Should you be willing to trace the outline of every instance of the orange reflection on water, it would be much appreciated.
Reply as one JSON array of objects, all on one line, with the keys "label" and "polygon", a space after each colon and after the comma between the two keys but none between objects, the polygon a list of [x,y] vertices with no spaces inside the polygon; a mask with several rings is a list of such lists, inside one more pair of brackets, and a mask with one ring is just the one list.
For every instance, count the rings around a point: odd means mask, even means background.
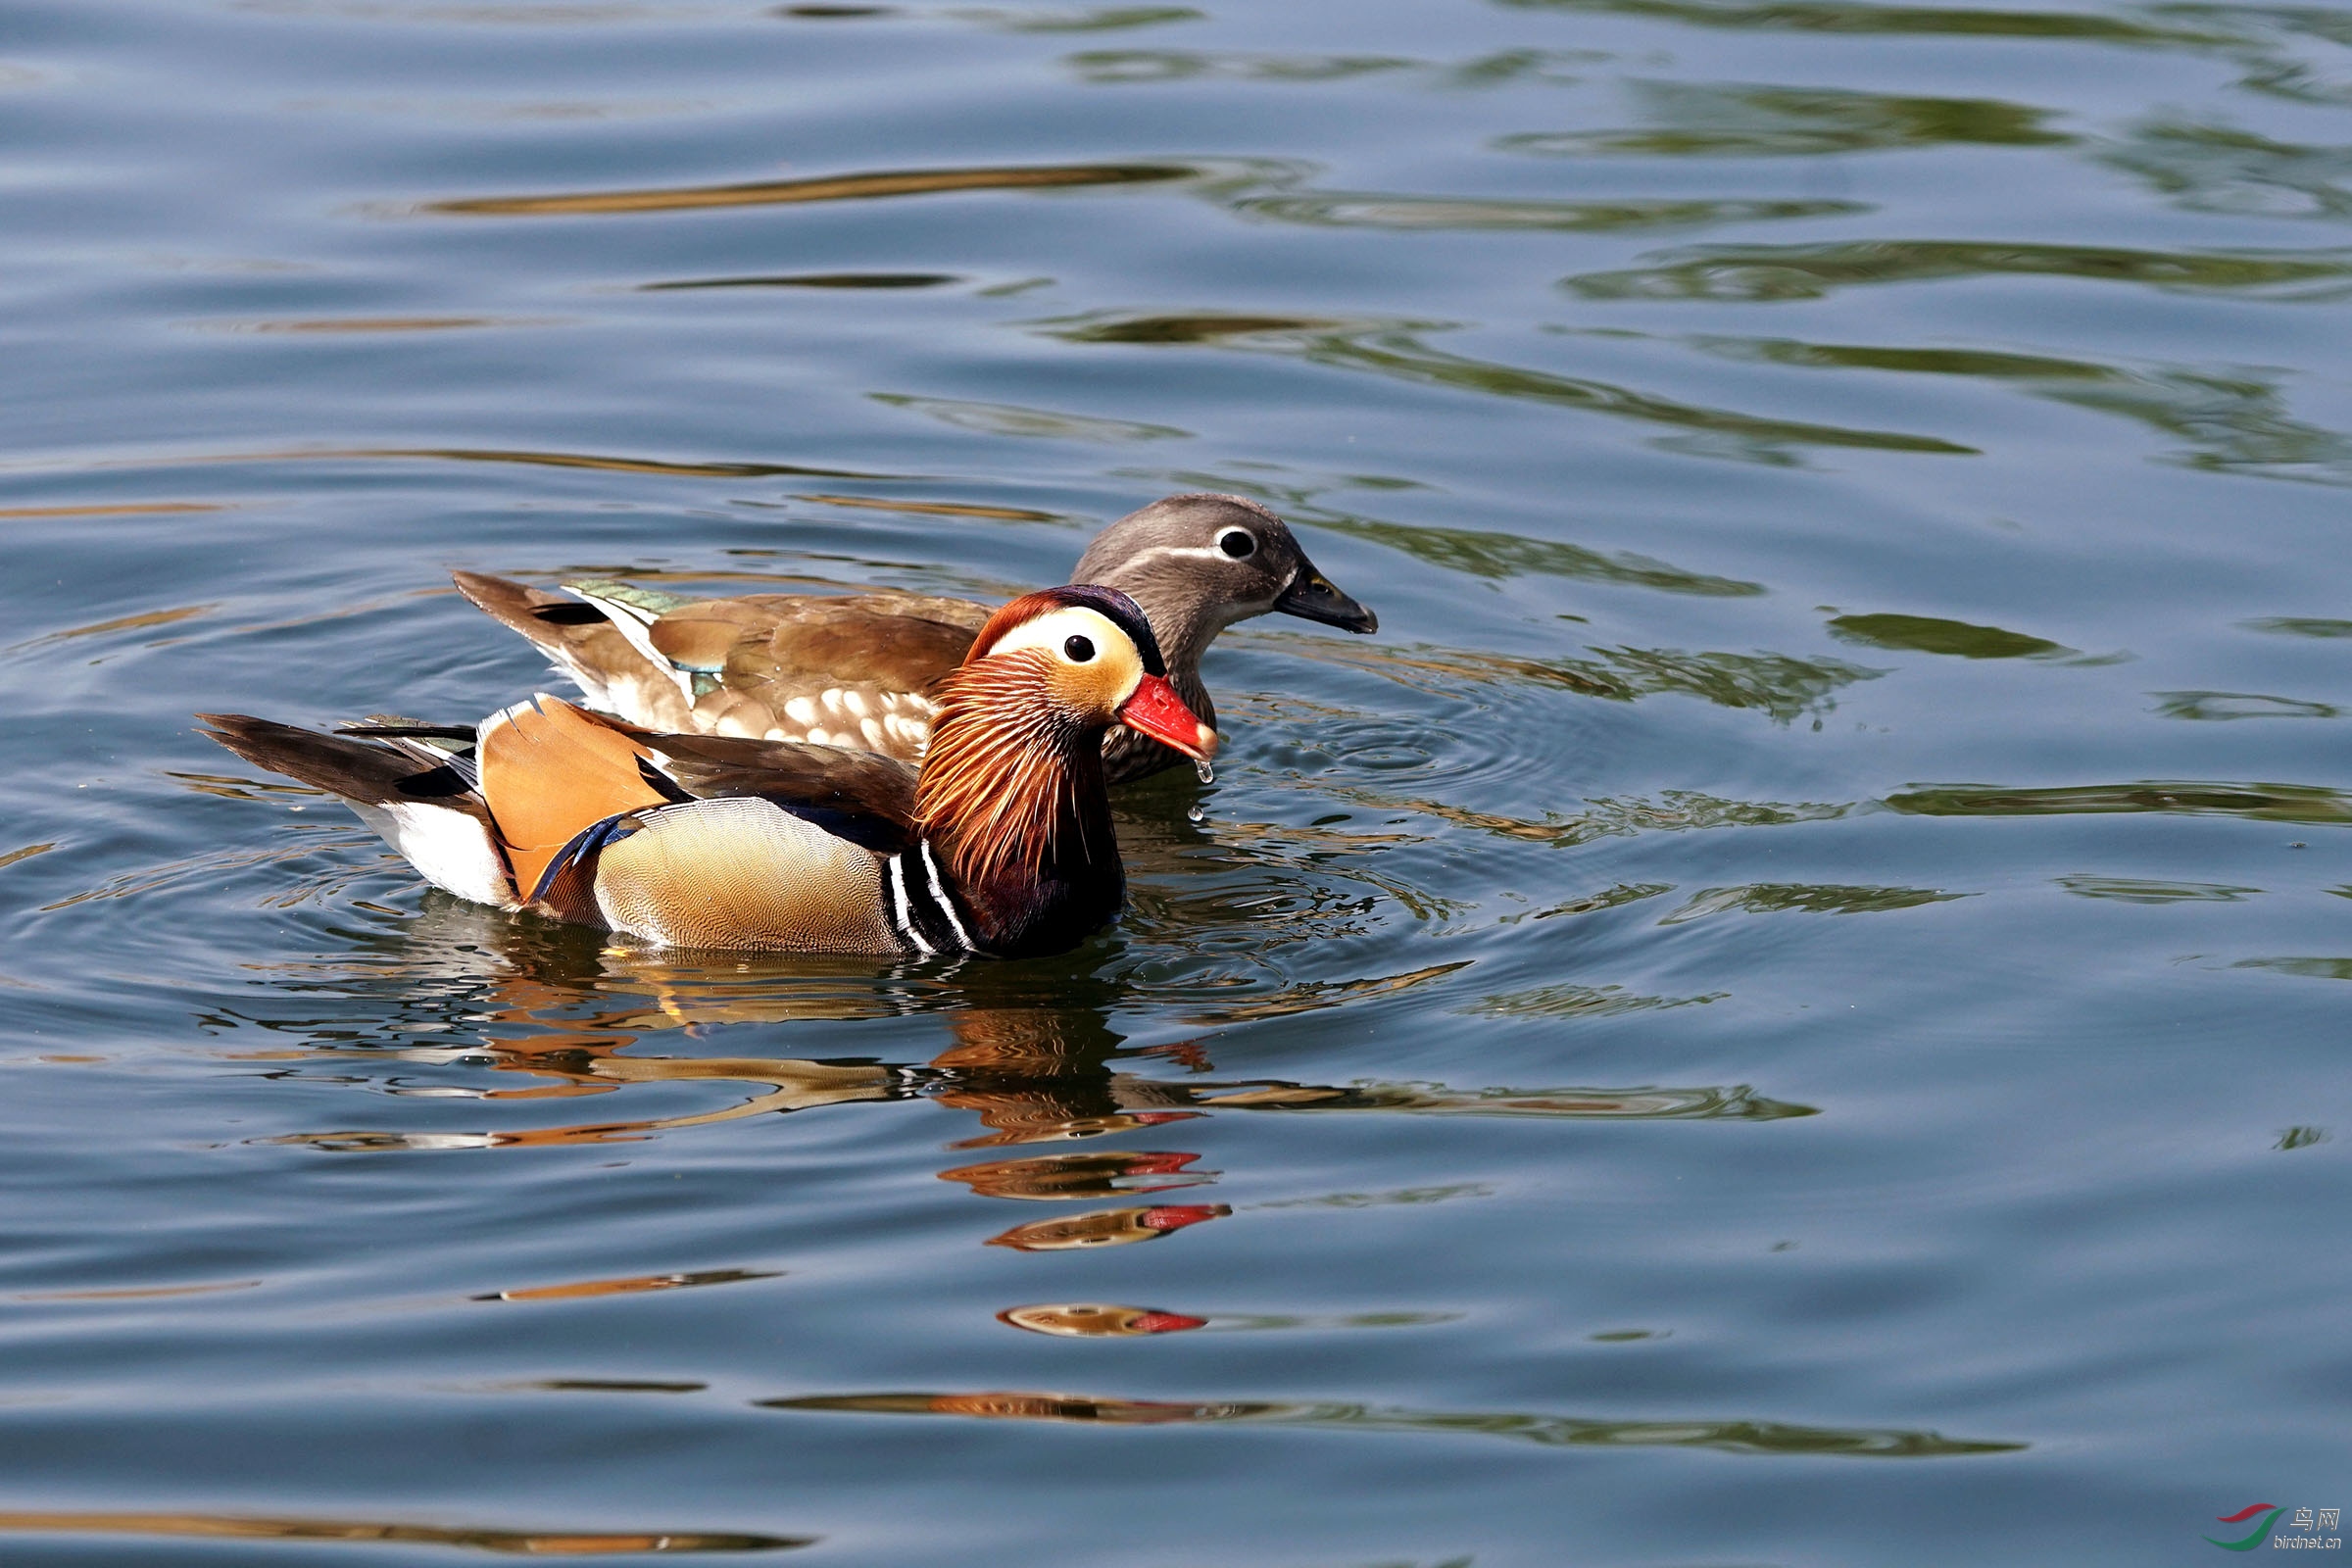
[{"label": "orange reflection on water", "polygon": [[689,1288],[779,1277],[781,1271],[723,1269],[685,1273],[668,1273],[567,1283],[548,1286],[500,1291],[474,1296],[473,1300],[536,1301],[577,1299]]},{"label": "orange reflection on water", "polygon": [[1154,182],[1190,177],[1196,171],[1182,165],[1103,164],[899,171],[772,181],[564,194],[452,199],[423,204],[423,212],[475,216],[562,216],[624,214],[807,203],[984,190],[1070,187]]},{"label": "orange reflection on water", "polygon": [[182,502],[151,502],[102,505],[8,508],[0,509],[0,519],[17,519],[207,513],[230,510],[226,504]]},{"label": "orange reflection on water", "polygon": [[231,1281],[165,1286],[28,1293],[20,1293],[16,1298],[30,1301],[104,1301],[166,1298],[238,1291],[261,1287],[264,1282],[258,1278]]},{"label": "orange reflection on water", "polygon": [[1208,1320],[1187,1314],[1109,1303],[1044,1303],[1007,1309],[997,1314],[1000,1320],[1011,1326],[1050,1336],[1079,1338],[1123,1338],[1186,1331],[1205,1327]]},{"label": "orange reflection on water", "polygon": [[324,1519],[163,1513],[0,1511],[0,1533],[128,1535],[158,1537],[371,1543],[408,1543],[470,1548],[518,1555],[579,1555],[780,1550],[811,1545],[819,1538],[700,1532],[530,1532]]},{"label": "orange reflection on water", "polygon": [[1231,1214],[1231,1206],[1220,1203],[1198,1205],[1152,1205],[1102,1210],[1080,1215],[1037,1221],[1018,1226],[989,1239],[985,1245],[1005,1247],[1024,1251],[1077,1250],[1152,1241],[1186,1227]]},{"label": "orange reflection on water", "polygon": [[1231,1419],[1280,1407],[1254,1403],[1201,1403],[1105,1398],[1046,1393],[1002,1391],[961,1394],[880,1394],[800,1397],[755,1401],[763,1408],[879,1413],[944,1414],[985,1418],[1065,1421],[1124,1425],[1160,1425]]},{"label": "orange reflection on water", "polygon": [[976,1196],[1023,1200],[1054,1200],[1113,1197],[1129,1193],[1148,1193],[1206,1183],[1220,1173],[1183,1169],[1200,1155],[1181,1152],[1150,1152],[1101,1151],[965,1166],[941,1172],[940,1179],[967,1183]]}]

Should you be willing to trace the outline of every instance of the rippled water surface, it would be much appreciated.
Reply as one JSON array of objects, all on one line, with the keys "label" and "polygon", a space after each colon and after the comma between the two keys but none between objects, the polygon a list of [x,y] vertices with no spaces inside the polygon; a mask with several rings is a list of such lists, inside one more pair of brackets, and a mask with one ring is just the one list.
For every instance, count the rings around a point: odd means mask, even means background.
[{"label": "rippled water surface", "polygon": [[[2352,22],[2331,6],[1825,0],[1305,0],[1288,5],[764,5],[724,0],[24,0],[0,17],[0,580],[10,737],[1,827],[0,1558],[12,1564],[436,1564],[494,1554],[769,1553],[812,1563],[1304,1568],[2205,1561],[2239,1507],[2347,1504],[2352,793]],[[447,567],[713,590],[871,582],[990,598],[1062,579],[1095,527],[1188,487],[1260,497],[1383,621],[1377,639],[1254,620],[1208,661],[1230,745],[1213,786],[1167,774],[1119,798],[1134,906],[1068,958],[956,967],[646,955],[429,893],[343,809],[193,735],[197,709],[324,723],[384,709],[466,720],[557,678],[447,587]]]}]

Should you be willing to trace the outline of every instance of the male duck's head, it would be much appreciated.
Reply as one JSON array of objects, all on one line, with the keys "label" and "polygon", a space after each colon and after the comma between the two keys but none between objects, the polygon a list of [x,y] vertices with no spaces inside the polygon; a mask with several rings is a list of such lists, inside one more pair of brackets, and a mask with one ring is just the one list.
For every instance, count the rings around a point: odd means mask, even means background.
[{"label": "male duck's head", "polygon": [[[915,817],[927,839],[937,840],[955,877],[987,922],[1006,927],[1041,915],[1034,899],[1039,877],[1092,888],[1080,925],[1091,931],[1108,918],[1124,886],[1107,810],[1102,748],[1105,732],[1119,724],[1203,760],[1215,751],[1217,734],[1196,717],[1169,683],[1152,629],[1131,600],[1113,588],[1074,585],[1027,595],[1004,606],[982,627],[965,662],[934,684],[937,713],[916,787]],[[990,951],[1010,951],[1014,938],[1001,938]]]},{"label": "male duck's head", "polygon": [[1316,568],[1283,520],[1264,507],[1239,496],[1194,493],[1166,497],[1115,522],[1099,534],[1082,558],[1074,574],[1079,581],[1113,585],[1143,606],[1178,662],[1188,666],[1219,631],[1241,620],[1272,612],[1292,614],[1363,634],[1377,630],[1377,616],[1359,602],[1338,589]]},{"label": "male duck's head", "polygon": [[1203,760],[1215,751],[1217,733],[1195,717],[1167,680],[1166,667],[1154,630],[1132,599],[1115,588],[1077,584],[1023,596],[1003,607],[980,631],[962,667],[946,681],[951,696],[994,709],[1077,747],[1094,744],[1115,723]]}]

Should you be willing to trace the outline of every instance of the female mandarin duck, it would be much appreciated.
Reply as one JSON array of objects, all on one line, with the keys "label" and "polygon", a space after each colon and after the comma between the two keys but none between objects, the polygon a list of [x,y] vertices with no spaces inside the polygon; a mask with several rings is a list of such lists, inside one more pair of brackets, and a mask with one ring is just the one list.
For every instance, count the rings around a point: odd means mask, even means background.
[{"label": "female mandarin duck", "polygon": [[385,722],[331,737],[241,715],[204,715],[214,738],[248,760],[339,795],[433,883],[469,900],[539,911],[659,945],[921,956],[967,952],[1008,957],[1064,952],[1116,916],[1125,882],[1106,804],[1102,740],[1118,724],[1203,760],[1217,741],[1175,693],[1151,627],[1131,600],[1115,590],[1081,585],[1034,593],[1004,606],[981,628],[966,659],[936,682],[931,743],[919,772],[896,760],[825,746],[648,734],[545,696],[499,712],[469,732]]},{"label": "female mandarin duck", "polygon": [[[653,729],[831,744],[918,761],[934,721],[930,683],[963,658],[990,612],[968,601],[891,592],[841,597],[762,595],[697,601],[602,580],[570,585],[577,601],[497,577],[460,571],[454,580],[477,606],[530,640],[578,682],[592,705]],[[1142,608],[1166,656],[1168,678],[1191,711],[1213,728],[1215,711],[1198,671],[1201,654],[1220,631],[1242,619],[1277,611],[1365,634],[1378,629],[1375,614],[1322,577],[1278,515],[1235,495],[1188,494],[1165,498],[1108,526],[1082,556],[1074,579],[1120,589]],[[1182,751],[1126,728],[1106,740],[1107,779],[1125,783],[1183,761]]]}]

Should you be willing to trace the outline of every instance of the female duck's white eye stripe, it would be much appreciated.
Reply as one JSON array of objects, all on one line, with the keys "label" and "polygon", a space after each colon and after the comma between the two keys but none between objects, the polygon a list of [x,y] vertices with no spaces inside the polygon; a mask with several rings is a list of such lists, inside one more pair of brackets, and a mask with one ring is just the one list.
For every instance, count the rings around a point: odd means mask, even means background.
[{"label": "female duck's white eye stripe", "polygon": [[1248,557],[1233,557],[1215,545],[1205,546],[1157,546],[1138,553],[1130,559],[1134,561],[1157,557],[1224,563]]}]

